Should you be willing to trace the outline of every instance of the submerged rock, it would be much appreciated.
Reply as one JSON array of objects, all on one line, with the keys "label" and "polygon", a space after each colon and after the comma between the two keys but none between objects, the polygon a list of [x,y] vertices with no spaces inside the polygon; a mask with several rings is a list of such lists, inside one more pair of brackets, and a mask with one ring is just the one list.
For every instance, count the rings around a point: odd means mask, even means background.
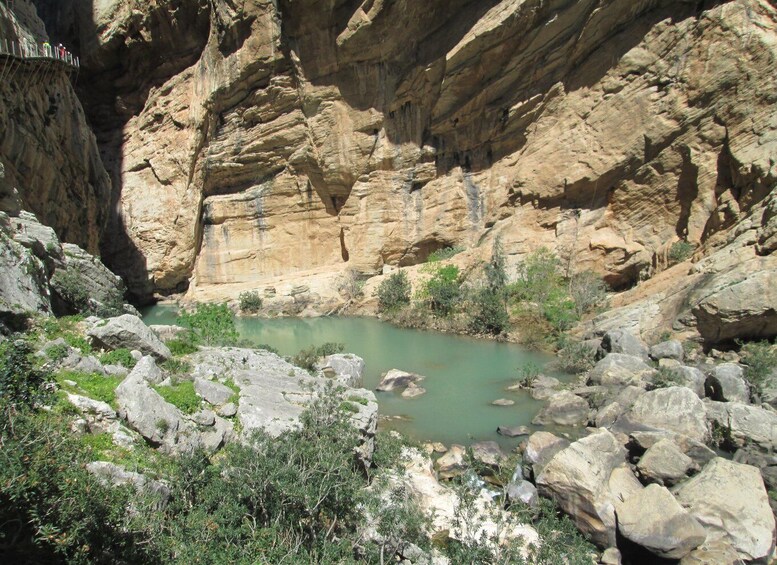
[{"label": "submerged rock", "polygon": [[403,371],[396,369],[392,369],[383,375],[379,384],[376,390],[382,392],[388,392],[407,387],[411,383],[416,384],[425,378],[420,375]]}]

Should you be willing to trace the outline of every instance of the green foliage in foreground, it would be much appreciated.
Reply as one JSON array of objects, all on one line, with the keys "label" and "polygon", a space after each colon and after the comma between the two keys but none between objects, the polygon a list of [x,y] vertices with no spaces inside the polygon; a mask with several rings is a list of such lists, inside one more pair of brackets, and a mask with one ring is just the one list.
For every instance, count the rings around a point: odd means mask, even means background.
[{"label": "green foliage in foreground", "polygon": [[[226,304],[218,304],[200,303],[192,310],[182,310],[179,315],[178,320],[179,325],[190,329],[189,338],[193,338],[194,344],[201,343],[210,346],[219,345],[223,346],[234,345],[238,339],[238,333],[235,326],[234,314]],[[180,338],[184,340],[188,338]]]},{"label": "green foliage in foreground", "polygon": [[104,353],[100,357],[100,361],[104,364],[119,365],[129,369],[134,368],[136,361],[131,354],[130,349],[122,348]]},{"label": "green foliage in foreground", "polygon": [[[18,339],[0,344],[0,401],[7,407],[30,408],[40,401],[45,401],[47,396],[42,388],[44,383],[44,375],[35,368],[31,358],[32,348],[26,340]],[[4,414],[0,412],[0,419]]]},{"label": "green foliage in foreground", "polygon": [[386,279],[381,282],[377,290],[377,294],[380,312],[391,312],[410,304],[411,296],[411,286],[409,281],[405,272],[400,270],[392,274]]},{"label": "green foliage in foreground", "polygon": [[[115,390],[122,381],[124,377],[116,376],[108,376],[92,373],[86,373],[75,371],[62,371],[57,374],[56,379],[59,384],[65,389],[71,392],[82,395],[105,402],[111,405],[115,405]],[[72,381],[76,383],[76,388],[65,384],[65,381]]]},{"label": "green foliage in foreground", "polygon": [[696,246],[689,242],[681,240],[672,244],[669,250],[668,257],[672,263],[680,263],[690,258],[693,254]]},{"label": "green foliage in foreground", "polygon": [[185,414],[192,414],[198,411],[201,406],[201,400],[195,391],[193,381],[183,381],[167,386],[154,386],[154,389],[169,403],[174,405]]}]

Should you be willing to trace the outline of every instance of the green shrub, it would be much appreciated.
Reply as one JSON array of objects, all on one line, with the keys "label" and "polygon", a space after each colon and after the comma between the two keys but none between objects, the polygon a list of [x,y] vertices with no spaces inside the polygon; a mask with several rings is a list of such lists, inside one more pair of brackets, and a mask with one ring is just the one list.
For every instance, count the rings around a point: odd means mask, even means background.
[{"label": "green shrub", "polygon": [[530,362],[518,369],[519,378],[518,380],[522,387],[526,388],[530,388],[534,383],[541,373],[540,367],[536,363]]},{"label": "green shrub", "polygon": [[100,357],[100,361],[104,364],[115,365],[119,365],[129,369],[133,368],[137,362],[133,357],[129,349],[124,348],[120,348],[115,350],[104,353]]},{"label": "green shrub", "polygon": [[503,295],[489,288],[482,288],[475,293],[472,299],[471,318],[469,325],[470,330],[478,334],[488,334],[499,335],[508,329],[510,318],[504,300]]},{"label": "green shrub", "polygon": [[316,369],[316,364],[320,358],[328,356],[333,354],[342,352],[344,349],[344,344],[338,343],[328,342],[318,346],[312,346],[302,350],[289,360],[292,364],[304,369],[310,373],[314,373]]},{"label": "green shrub", "polygon": [[153,388],[163,397],[165,401],[175,406],[185,414],[192,414],[198,411],[201,406],[201,400],[195,391],[193,381],[182,381],[168,386],[157,385]]},{"label": "green shrub", "polygon": [[673,370],[665,367],[660,367],[657,372],[653,380],[651,387],[653,389],[666,388],[679,385],[680,383],[678,376]]},{"label": "green shrub", "polygon": [[161,366],[164,369],[169,373],[175,375],[185,374],[191,372],[191,364],[185,361],[179,359],[171,358],[164,362]]},{"label": "green shrub", "polygon": [[680,240],[672,244],[669,250],[668,257],[672,263],[680,263],[690,258],[694,253],[696,246],[684,240]]},{"label": "green shrub", "polygon": [[55,272],[51,279],[51,283],[56,289],[59,295],[76,310],[79,312],[85,312],[89,310],[89,292],[83,283],[82,277],[73,269],[60,269]]},{"label": "green shrub", "polygon": [[556,255],[544,246],[527,256],[525,260],[519,265],[517,280],[511,285],[510,292],[517,299],[541,305],[545,304],[553,293],[564,287],[563,280],[560,269],[560,261]]},{"label": "green shrub", "polygon": [[235,325],[234,314],[225,303],[219,304],[199,303],[192,311],[182,310],[179,315],[178,320],[179,325],[190,329],[195,337],[195,341],[201,342],[209,346],[219,345],[224,346],[232,345],[237,342],[238,334]]},{"label": "green shrub", "polygon": [[429,308],[436,315],[444,317],[451,315],[459,302],[461,294],[461,282],[459,278],[459,268],[453,265],[445,265],[437,268],[432,277],[423,284],[418,296]]},{"label": "green shrub", "polygon": [[69,353],[69,347],[65,344],[58,344],[47,347],[45,351],[46,354],[49,359],[55,362],[61,361],[67,357]]},{"label": "green shrub", "polygon": [[254,349],[262,350],[270,352],[279,355],[279,350],[267,344],[258,344],[253,346]]},{"label": "green shrub", "polygon": [[410,304],[411,290],[411,286],[406,274],[403,270],[393,273],[378,286],[377,293],[380,312],[389,312],[397,310],[402,307]]},{"label": "green shrub", "polygon": [[255,313],[261,310],[263,303],[262,299],[258,291],[247,291],[241,293],[239,296],[239,307],[241,311]]},{"label": "green shrub", "polygon": [[559,349],[557,364],[560,369],[566,372],[573,373],[583,373],[593,368],[596,362],[596,351],[583,343],[568,341]]},{"label": "green shrub", "polygon": [[762,389],[768,377],[777,367],[777,347],[766,341],[751,342],[741,346],[740,352],[743,362],[746,366],[745,375],[753,390],[757,394],[761,394]]},{"label": "green shrub", "polygon": [[447,260],[460,253],[464,251],[464,247],[458,246],[452,246],[439,249],[431,253],[427,258],[426,262],[429,263],[441,262],[442,261]]},{"label": "green shrub", "polygon": [[8,421],[1,424],[0,451],[0,541],[4,563],[61,563],[158,562],[157,558],[135,529],[127,528],[127,507],[142,508],[142,498],[127,487],[105,487],[83,467],[92,455],[89,445],[75,437],[68,428],[69,420],[55,413],[42,411],[17,414],[11,426]]},{"label": "green shrub", "polygon": [[506,271],[506,260],[501,242],[501,238],[497,237],[493,242],[491,258],[484,270],[486,279],[487,287],[495,293],[501,293],[505,292],[508,281],[508,277]]},{"label": "green shrub", "polygon": [[166,342],[166,344],[174,356],[178,356],[187,355],[198,351],[198,347],[197,343],[199,340],[196,334],[191,331],[187,331],[180,334],[175,338]]}]

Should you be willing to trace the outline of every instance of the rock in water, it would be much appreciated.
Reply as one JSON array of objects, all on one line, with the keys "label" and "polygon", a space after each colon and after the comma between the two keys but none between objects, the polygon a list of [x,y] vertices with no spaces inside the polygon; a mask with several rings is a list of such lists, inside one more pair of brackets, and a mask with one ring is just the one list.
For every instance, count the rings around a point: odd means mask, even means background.
[{"label": "rock in water", "polygon": [[424,379],[424,377],[420,375],[403,371],[396,369],[392,369],[383,375],[379,384],[376,390],[382,392],[388,392],[407,387],[411,383],[416,383]]}]

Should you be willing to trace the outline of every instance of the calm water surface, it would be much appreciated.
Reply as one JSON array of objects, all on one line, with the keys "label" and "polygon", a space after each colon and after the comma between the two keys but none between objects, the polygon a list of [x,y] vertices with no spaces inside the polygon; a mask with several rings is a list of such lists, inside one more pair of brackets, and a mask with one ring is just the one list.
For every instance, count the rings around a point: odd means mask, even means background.
[{"label": "calm water surface", "polygon": [[[420,384],[429,391],[425,395],[412,399],[404,399],[397,393],[377,393],[381,415],[400,416],[407,420],[392,420],[382,423],[419,440],[467,444],[480,440],[490,439],[498,441],[505,449],[515,447],[520,440],[500,437],[494,432],[499,425],[528,425],[541,405],[524,392],[509,392],[504,389],[518,380],[520,368],[532,363],[542,367],[552,360],[552,356],[525,350],[520,346],[434,332],[398,328],[371,318],[323,317],[305,319],[287,318],[277,319],[237,318],[237,326],[241,336],[256,344],[269,344],[288,357],[307,347],[333,341],[343,343],[347,352],[355,353],[366,360],[365,387],[373,389],[378,385],[381,375],[392,368],[418,373],[427,377]],[[175,309],[168,306],[156,306],[143,313],[147,324],[175,324]],[[491,402],[499,398],[515,400],[515,405],[507,407],[492,406]]]}]

